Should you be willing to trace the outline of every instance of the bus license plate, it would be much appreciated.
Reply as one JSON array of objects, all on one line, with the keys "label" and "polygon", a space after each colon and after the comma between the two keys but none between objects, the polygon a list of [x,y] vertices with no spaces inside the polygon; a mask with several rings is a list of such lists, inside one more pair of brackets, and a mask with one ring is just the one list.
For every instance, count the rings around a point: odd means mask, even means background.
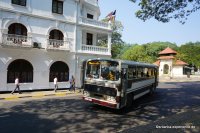
[{"label": "bus license plate", "polygon": [[85,100],[90,101],[91,101],[93,100],[89,98],[85,98]]}]

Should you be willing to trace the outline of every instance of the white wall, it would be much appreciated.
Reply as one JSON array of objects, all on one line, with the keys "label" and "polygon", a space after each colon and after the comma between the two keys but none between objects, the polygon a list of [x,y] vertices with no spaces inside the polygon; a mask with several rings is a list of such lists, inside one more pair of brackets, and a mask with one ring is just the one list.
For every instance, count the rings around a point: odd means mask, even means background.
[{"label": "white wall", "polygon": [[52,13],[52,0],[27,0],[26,6],[18,6],[20,5],[11,4],[11,0],[1,0],[0,3],[0,7],[2,7],[6,9],[9,9],[15,12],[17,11],[35,16],[44,18],[45,17],[53,19],[61,20],[63,21],[65,20],[75,22],[75,17],[76,5],[75,0],[62,0],[64,1],[63,6],[63,14],[58,14]]},{"label": "white wall", "polygon": [[173,77],[183,76],[183,66],[173,66]]},{"label": "white wall", "polygon": [[172,68],[172,62],[173,64],[172,60],[161,60],[159,68],[159,76],[164,75],[164,66],[166,63],[169,67],[169,71],[168,75],[170,76],[170,68]]},{"label": "white wall", "polygon": [[[0,75],[1,73],[0,79],[1,83],[0,84],[0,91],[9,91],[13,90],[14,86],[14,82],[13,84],[7,84],[7,69],[9,64],[13,61],[17,59],[24,59],[28,61],[32,64],[33,68],[33,83],[22,83],[20,87],[21,87],[22,90],[43,89],[47,89],[53,87],[53,83],[49,83],[49,71],[50,67],[54,62],[58,61],[62,61],[66,63],[68,65],[69,69],[69,76],[74,75],[75,73],[75,61],[74,63],[75,58],[73,54],[65,53],[66,52],[49,51],[38,49],[19,49],[5,48],[1,48],[0,51]],[[69,82],[65,82],[63,83],[59,83],[59,87],[62,88],[66,88],[67,83]]]}]

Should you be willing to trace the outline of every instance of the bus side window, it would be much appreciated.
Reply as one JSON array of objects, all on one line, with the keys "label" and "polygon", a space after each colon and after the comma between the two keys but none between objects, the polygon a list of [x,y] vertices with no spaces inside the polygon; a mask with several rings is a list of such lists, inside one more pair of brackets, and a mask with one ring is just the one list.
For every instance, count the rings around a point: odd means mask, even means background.
[{"label": "bus side window", "polygon": [[148,70],[147,73],[147,75],[145,76],[150,77],[149,74]]}]

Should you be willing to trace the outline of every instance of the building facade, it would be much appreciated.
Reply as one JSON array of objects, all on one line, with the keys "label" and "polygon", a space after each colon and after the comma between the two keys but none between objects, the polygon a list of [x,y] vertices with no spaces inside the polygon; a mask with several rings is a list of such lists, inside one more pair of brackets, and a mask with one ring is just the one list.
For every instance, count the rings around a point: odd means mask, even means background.
[{"label": "building facade", "polygon": [[[109,24],[99,21],[100,11],[97,0],[1,0],[0,3],[0,91],[13,91],[15,78],[18,77],[20,81],[21,87],[20,85],[21,90],[27,90],[48,89],[53,88],[53,79],[56,75],[58,79],[58,84],[59,88],[69,88],[69,80],[72,75],[76,77],[76,86],[81,87],[81,65],[83,60],[90,58],[111,58],[111,35],[112,31]],[[107,46],[103,47],[98,45],[99,39],[107,39]]]},{"label": "building facade", "polygon": [[190,68],[189,68],[187,63],[176,58],[177,52],[174,50],[168,47],[159,53],[159,57],[157,61],[154,64],[159,66],[159,76],[164,76],[172,78],[173,77],[180,77],[187,74],[187,72],[190,72],[191,71]]}]

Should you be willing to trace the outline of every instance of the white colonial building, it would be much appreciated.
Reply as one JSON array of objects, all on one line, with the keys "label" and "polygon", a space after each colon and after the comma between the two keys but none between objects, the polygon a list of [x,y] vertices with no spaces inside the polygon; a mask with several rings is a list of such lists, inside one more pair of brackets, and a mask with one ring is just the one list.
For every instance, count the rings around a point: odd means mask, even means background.
[{"label": "white colonial building", "polygon": [[[100,57],[107,58],[111,58],[111,35],[112,31],[109,24],[99,21],[100,11],[97,0],[1,0],[0,3],[0,91],[10,91],[14,89],[14,81],[16,77],[19,77],[21,90],[27,90],[48,89],[53,88],[53,78],[57,75],[59,88],[65,88],[69,87],[69,79],[73,74],[76,78],[76,83],[77,87],[80,87],[81,77],[81,64],[84,59],[91,58],[96,58]],[[106,47],[98,46],[99,39],[103,39],[106,38],[108,43]]]}]

